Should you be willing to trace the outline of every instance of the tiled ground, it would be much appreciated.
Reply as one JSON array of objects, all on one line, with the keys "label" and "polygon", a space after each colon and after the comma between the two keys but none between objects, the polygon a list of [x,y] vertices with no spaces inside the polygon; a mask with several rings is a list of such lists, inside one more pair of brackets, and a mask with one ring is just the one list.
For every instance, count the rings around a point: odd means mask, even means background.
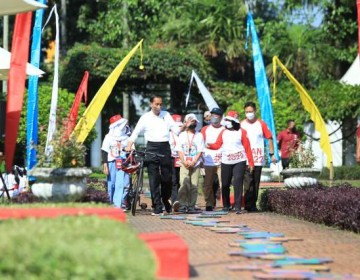
[{"label": "tiled ground", "polygon": [[[268,213],[252,213],[241,215],[231,213],[221,219],[228,220],[232,223],[242,223],[253,229],[260,231],[282,232],[289,237],[302,237],[304,241],[291,241],[284,244],[290,255],[296,255],[304,257],[326,257],[331,258],[335,261],[329,265],[333,273],[347,274],[351,273],[360,276],[360,235],[349,232],[339,230],[284,216]],[[191,278],[198,279],[253,279],[251,272],[236,272],[227,270],[225,265],[255,262],[242,257],[229,256],[228,252],[237,248],[229,248],[228,243],[240,237],[235,234],[218,234],[201,227],[197,227],[186,224],[180,220],[173,220],[161,219],[157,217],[150,216],[150,209],[144,210],[138,210],[137,215],[134,217],[128,214],[128,220],[137,232],[148,232],[171,231],[177,233],[186,241],[189,246],[189,255]],[[257,261],[262,262],[266,263],[266,261]],[[199,206],[203,206],[202,202]]]}]

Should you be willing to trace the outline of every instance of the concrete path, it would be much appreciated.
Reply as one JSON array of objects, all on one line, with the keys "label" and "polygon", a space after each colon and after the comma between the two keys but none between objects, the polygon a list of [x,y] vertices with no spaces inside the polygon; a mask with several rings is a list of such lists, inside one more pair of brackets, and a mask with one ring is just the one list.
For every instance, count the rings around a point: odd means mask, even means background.
[{"label": "concrete path", "polygon": [[[360,235],[351,232],[343,231],[280,215],[269,213],[252,213],[237,215],[234,213],[230,213],[221,219],[228,220],[232,223],[242,223],[257,231],[262,231],[279,232],[283,233],[288,237],[302,237],[304,241],[292,241],[284,243],[289,255],[294,255],[304,257],[324,257],[333,259],[333,263],[328,264],[332,273],[347,274],[353,274],[360,278]],[[174,220],[162,219],[150,215],[151,211],[147,210],[138,210],[136,217],[127,214],[128,220],[135,230],[139,232],[156,232],[171,231],[176,233],[182,237],[187,243],[189,247],[189,255],[191,279],[253,279],[253,272],[227,271],[226,266],[231,264],[262,263],[269,263],[269,261],[255,261],[239,256],[229,256],[227,252],[237,249],[229,247],[229,243],[236,239],[240,239],[238,234],[219,234],[202,227],[196,227],[192,225],[186,224],[181,220]],[[200,203],[199,207],[204,207],[204,203]],[[146,202],[147,198],[141,198]]]}]

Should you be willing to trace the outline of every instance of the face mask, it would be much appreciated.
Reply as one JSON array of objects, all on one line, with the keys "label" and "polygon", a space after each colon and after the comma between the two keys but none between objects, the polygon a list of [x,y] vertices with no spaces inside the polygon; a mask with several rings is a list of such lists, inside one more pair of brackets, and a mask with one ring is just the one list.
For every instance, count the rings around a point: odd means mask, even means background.
[{"label": "face mask", "polygon": [[204,124],[209,125],[211,122],[208,120],[206,120],[205,119]]},{"label": "face mask", "polygon": [[216,125],[220,123],[220,118],[216,116],[212,116],[210,122],[212,123],[210,124],[215,124]]},{"label": "face mask", "polygon": [[198,124],[191,124],[187,127],[190,129],[195,129],[197,125]]},{"label": "face mask", "polygon": [[250,112],[245,114],[247,119],[249,120],[253,120],[255,117],[255,113],[254,112]]},{"label": "face mask", "polygon": [[232,122],[230,121],[225,121],[224,124],[225,122],[225,127],[229,129],[232,128],[233,128]]}]

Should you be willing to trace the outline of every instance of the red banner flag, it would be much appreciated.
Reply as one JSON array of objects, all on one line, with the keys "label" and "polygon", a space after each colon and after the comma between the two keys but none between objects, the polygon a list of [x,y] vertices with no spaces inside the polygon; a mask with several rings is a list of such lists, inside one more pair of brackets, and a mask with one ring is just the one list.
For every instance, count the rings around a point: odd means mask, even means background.
[{"label": "red banner flag", "polygon": [[81,102],[82,97],[84,96],[84,101],[86,104],[87,100],[87,89],[89,73],[88,71],[85,71],[85,73],[81,83],[76,94],[73,104],[68,116],[67,121],[65,125],[66,126],[65,130],[64,139],[69,139],[69,137],[76,125],[77,118],[80,104]]},{"label": "red banner flag", "polygon": [[12,43],[12,53],[11,57],[8,84],[7,104],[6,111],[5,145],[5,152],[6,170],[10,171],[12,167],[15,152],[18,129],[21,112],[23,103],[23,99],[25,87],[26,73],[26,65],[28,61],[29,51],[29,44],[31,24],[32,16],[32,12],[28,12],[16,15],[14,33]]}]

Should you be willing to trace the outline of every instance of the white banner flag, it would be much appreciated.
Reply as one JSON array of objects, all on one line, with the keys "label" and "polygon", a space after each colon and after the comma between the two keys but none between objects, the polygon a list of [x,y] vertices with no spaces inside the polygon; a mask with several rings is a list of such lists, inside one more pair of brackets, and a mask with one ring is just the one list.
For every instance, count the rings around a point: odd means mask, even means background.
[{"label": "white banner flag", "polygon": [[185,107],[187,107],[190,95],[191,87],[194,78],[195,78],[198,88],[209,110],[211,110],[216,107],[219,107],[215,100],[214,99],[211,94],[208,90],[193,69],[191,76],[189,90],[186,99],[186,103]]},{"label": "white banner flag", "polygon": [[45,27],[51,17],[53,12],[55,13],[56,26],[55,47],[54,71],[53,85],[52,90],[52,95],[50,111],[47,137],[45,151],[45,153],[48,157],[52,153],[53,149],[52,145],[50,143],[56,130],[56,116],[58,97],[58,87],[59,65],[59,19],[56,5],[54,5],[53,9],[52,9],[48,18],[44,26]]}]

